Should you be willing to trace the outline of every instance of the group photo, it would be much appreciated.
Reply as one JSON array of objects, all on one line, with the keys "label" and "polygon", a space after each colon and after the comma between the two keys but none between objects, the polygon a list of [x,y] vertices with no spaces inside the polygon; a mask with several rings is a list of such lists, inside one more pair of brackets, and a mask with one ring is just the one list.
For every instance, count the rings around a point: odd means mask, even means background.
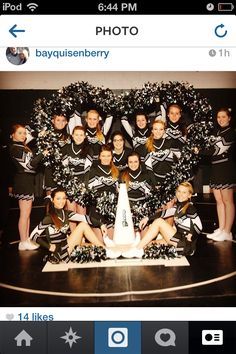
[{"label": "group photo", "polygon": [[37,72],[0,72],[0,95],[1,210],[0,217],[0,297],[2,306],[236,306],[236,234],[235,211],[236,169],[236,72]]}]

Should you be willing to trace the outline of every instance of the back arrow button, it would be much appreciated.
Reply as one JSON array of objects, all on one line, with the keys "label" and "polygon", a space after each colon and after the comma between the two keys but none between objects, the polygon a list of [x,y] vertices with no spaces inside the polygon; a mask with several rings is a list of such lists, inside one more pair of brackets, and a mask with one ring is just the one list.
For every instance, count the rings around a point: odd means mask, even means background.
[{"label": "back arrow button", "polygon": [[16,25],[12,26],[13,27],[9,29],[10,34],[16,38],[17,37],[16,33],[19,32],[25,32],[25,30],[21,29],[16,29],[17,25],[15,24]]}]

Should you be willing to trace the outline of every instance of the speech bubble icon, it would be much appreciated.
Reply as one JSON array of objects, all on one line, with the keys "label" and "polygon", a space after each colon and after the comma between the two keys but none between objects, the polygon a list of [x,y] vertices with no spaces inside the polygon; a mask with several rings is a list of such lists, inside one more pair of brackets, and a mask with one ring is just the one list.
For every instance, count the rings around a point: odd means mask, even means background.
[{"label": "speech bubble icon", "polygon": [[165,328],[161,328],[163,329],[158,330],[155,335],[155,340],[157,344],[163,347],[174,346],[176,346],[175,342],[176,338],[175,331],[174,333],[171,329]]}]

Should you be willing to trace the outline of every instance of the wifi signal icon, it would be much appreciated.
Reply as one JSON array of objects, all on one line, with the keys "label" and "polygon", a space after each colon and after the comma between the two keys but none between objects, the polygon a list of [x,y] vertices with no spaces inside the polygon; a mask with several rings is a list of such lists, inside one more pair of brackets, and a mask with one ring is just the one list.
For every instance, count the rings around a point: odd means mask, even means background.
[{"label": "wifi signal icon", "polygon": [[27,3],[27,7],[32,11],[30,12],[34,12],[37,8],[39,5],[35,3],[30,3],[28,5]]}]

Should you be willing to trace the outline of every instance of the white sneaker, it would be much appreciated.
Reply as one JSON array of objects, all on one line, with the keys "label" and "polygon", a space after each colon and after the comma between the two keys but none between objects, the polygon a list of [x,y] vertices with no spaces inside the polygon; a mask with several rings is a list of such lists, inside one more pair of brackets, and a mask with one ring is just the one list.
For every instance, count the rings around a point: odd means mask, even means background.
[{"label": "white sneaker", "polygon": [[110,249],[106,249],[106,254],[107,258],[114,259],[119,258],[117,257],[121,256],[121,251],[117,250]]},{"label": "white sneaker", "polygon": [[105,245],[108,247],[114,247],[115,245],[114,241],[110,239],[106,234],[104,237],[103,235],[103,240]]},{"label": "white sneaker", "polygon": [[211,238],[215,241],[232,241],[233,237],[232,238],[232,233],[230,233],[232,232],[228,233],[223,230],[220,234],[217,234],[213,239],[213,237]]},{"label": "white sneaker", "polygon": [[143,254],[144,254],[144,250],[143,249],[139,249],[135,247],[136,248],[131,248],[131,249],[122,253],[122,256],[125,258],[142,258]]},{"label": "white sneaker", "polygon": [[24,241],[21,241],[18,246],[18,250],[22,251],[27,250],[35,250],[39,248],[41,246],[28,239]]},{"label": "white sneaker", "polygon": [[219,227],[218,229],[214,230],[214,232],[210,234],[208,234],[205,236],[209,239],[214,239],[214,237],[220,234],[221,232],[222,234],[223,229],[222,231]]}]

